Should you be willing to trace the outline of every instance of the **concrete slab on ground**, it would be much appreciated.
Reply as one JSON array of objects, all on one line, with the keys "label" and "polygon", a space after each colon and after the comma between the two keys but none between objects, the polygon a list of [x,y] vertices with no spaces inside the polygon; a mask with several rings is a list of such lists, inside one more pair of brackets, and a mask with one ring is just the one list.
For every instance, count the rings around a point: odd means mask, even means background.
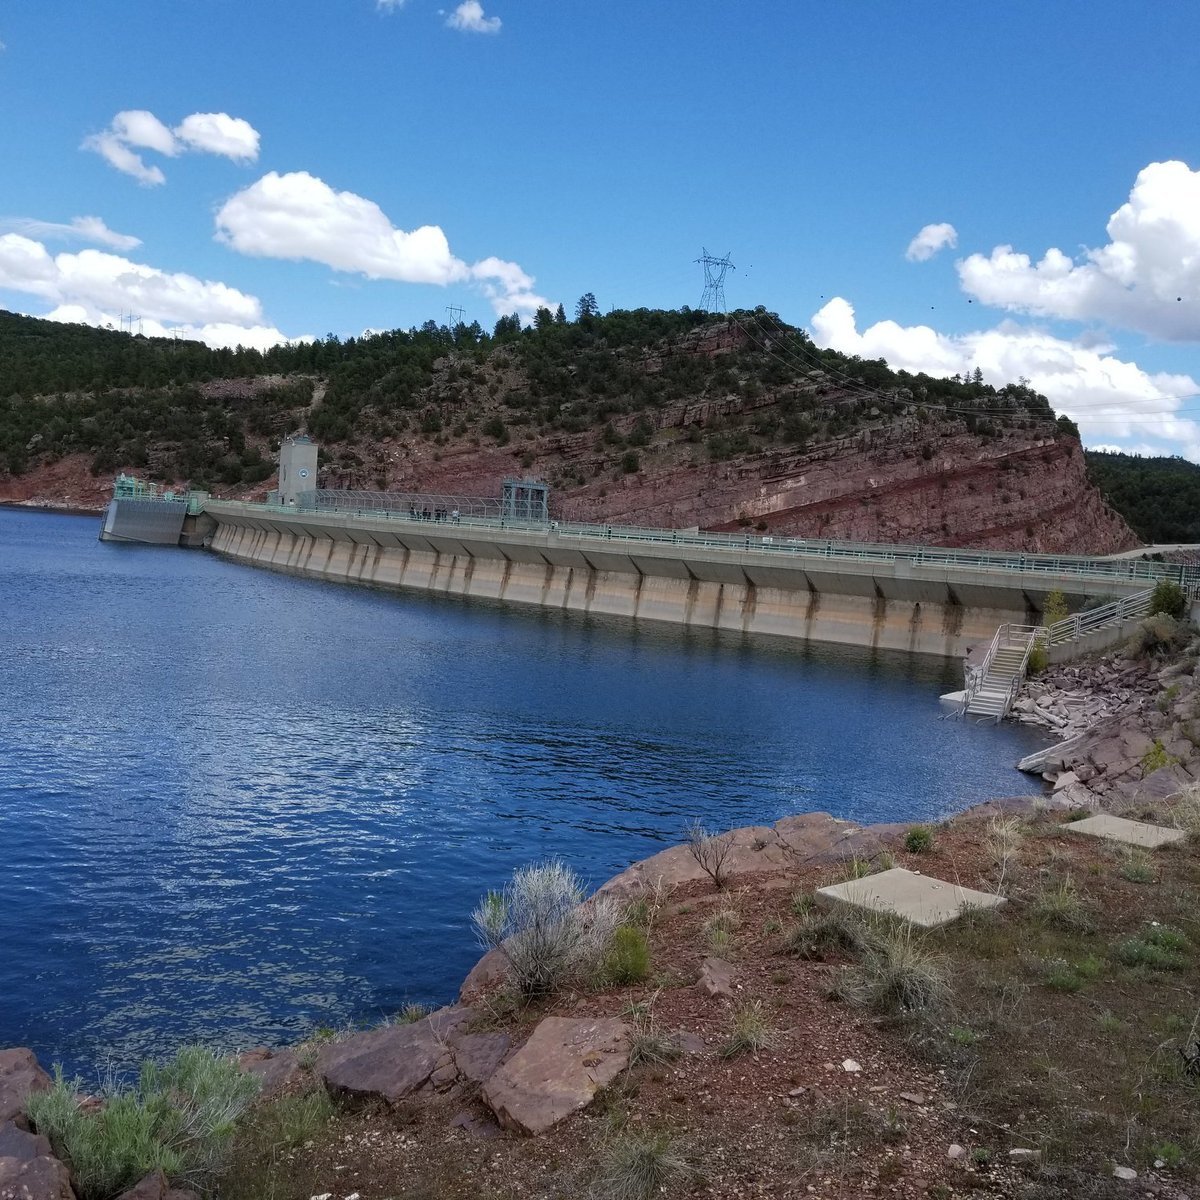
[{"label": "concrete slab on ground", "polygon": [[1108,814],[1098,814],[1078,821],[1068,822],[1065,827],[1072,831],[1129,845],[1152,849],[1181,841],[1187,836],[1183,831],[1118,817]]},{"label": "concrete slab on ground", "polygon": [[898,867],[858,879],[817,889],[818,902],[829,904],[841,903],[873,913],[894,915],[927,929],[949,923],[969,910],[994,908],[1004,902],[1003,897],[974,890]]}]

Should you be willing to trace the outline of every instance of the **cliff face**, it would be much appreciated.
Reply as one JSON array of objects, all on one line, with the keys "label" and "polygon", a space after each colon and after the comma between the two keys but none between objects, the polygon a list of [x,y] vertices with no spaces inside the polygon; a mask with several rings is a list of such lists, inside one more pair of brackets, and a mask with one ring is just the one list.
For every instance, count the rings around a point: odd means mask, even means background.
[{"label": "cliff face", "polygon": [[[1088,480],[1079,442],[1055,435],[1051,425],[1030,438],[1015,432],[983,439],[960,430],[931,443],[916,423],[862,433],[807,452],[743,454],[721,462],[710,461],[668,424],[640,454],[640,469],[629,472],[613,467],[613,451],[588,434],[535,439],[516,449],[451,440],[444,445],[389,439],[353,447],[355,467],[330,467],[323,486],[352,486],[453,494],[498,495],[502,479],[522,474],[551,479],[553,507],[563,519],[727,531],[748,527],[781,535],[1082,554],[1111,553],[1138,545],[1137,537]],[[99,510],[111,492],[111,477],[91,475],[86,455],[72,455],[17,476],[0,475],[0,501]],[[274,477],[257,488],[218,489],[221,494],[260,500],[275,483]]]},{"label": "cliff face", "polygon": [[719,462],[708,461],[667,426],[641,455],[638,471],[613,470],[612,452],[596,448],[594,436],[538,440],[517,451],[462,445],[378,448],[349,483],[370,475],[394,490],[496,495],[503,477],[525,474],[551,479],[590,477],[587,483],[560,483],[552,492],[557,513],[569,520],[731,531],[750,526],[767,533],[876,542],[895,542],[1080,554],[1107,554],[1139,545],[1135,534],[1088,480],[1081,445],[1073,438],[1056,436],[1052,423],[1028,436],[1016,432],[983,439],[961,429],[930,443],[924,427],[912,422],[876,429],[806,452],[744,454]]},{"label": "cliff face", "polygon": [[[306,428],[322,446],[321,486],[497,497],[505,477],[531,475],[550,483],[554,512],[565,519],[849,539],[1073,553],[1106,553],[1135,546],[1135,535],[1088,481],[1079,442],[1059,427],[1046,400],[1021,384],[998,389],[973,381],[910,376],[822,350],[760,310],[715,321],[701,314],[639,311],[520,332],[506,341],[458,329],[458,343],[438,327],[355,342],[284,349],[255,376],[218,375],[232,364],[201,346],[180,351],[101,331],[74,330],[93,339],[68,361],[91,364],[101,349],[121,367],[116,379],[161,375],[165,382],[46,394],[37,384],[57,379],[62,327],[33,322],[46,348],[40,359],[16,362],[27,389],[0,400],[0,500],[99,509],[120,469],[178,487],[192,484],[220,496],[261,499],[276,482],[271,472],[280,435]],[[19,334],[29,321],[13,317]]]}]

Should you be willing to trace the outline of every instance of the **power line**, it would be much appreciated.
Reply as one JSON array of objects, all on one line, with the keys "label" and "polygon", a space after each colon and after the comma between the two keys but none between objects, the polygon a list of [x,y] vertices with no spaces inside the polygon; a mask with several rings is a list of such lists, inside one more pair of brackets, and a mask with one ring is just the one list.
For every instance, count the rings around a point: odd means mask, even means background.
[{"label": "power line", "polygon": [[731,261],[731,251],[722,258],[717,258],[702,247],[701,257],[693,261],[703,266],[705,285],[700,304],[701,311],[725,313],[726,303],[724,291],[724,282],[727,272],[736,268]]}]

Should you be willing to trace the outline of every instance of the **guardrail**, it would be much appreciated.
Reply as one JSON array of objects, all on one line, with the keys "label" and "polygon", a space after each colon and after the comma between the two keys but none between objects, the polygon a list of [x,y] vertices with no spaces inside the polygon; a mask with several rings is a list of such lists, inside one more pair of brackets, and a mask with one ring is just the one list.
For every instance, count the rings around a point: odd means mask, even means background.
[{"label": "guardrail", "polygon": [[1079,639],[1094,631],[1120,621],[1142,617],[1150,614],[1153,590],[1149,589],[1065,618],[1045,628],[1043,640],[1048,648]]},{"label": "guardrail", "polygon": [[589,538],[631,544],[692,547],[720,551],[751,551],[782,558],[822,559],[845,562],[909,563],[920,566],[943,566],[975,570],[999,570],[1025,574],[1123,582],[1171,580],[1185,587],[1200,586],[1200,567],[1145,561],[978,551],[926,546],[880,544],[744,534],[696,533],[612,524],[520,521],[507,518],[447,517],[439,521],[383,510],[329,510],[299,506],[229,501],[212,503],[231,503],[260,512],[340,518],[348,525],[352,519],[378,519],[420,529],[456,529],[492,532],[499,530],[551,534],[562,540]]}]

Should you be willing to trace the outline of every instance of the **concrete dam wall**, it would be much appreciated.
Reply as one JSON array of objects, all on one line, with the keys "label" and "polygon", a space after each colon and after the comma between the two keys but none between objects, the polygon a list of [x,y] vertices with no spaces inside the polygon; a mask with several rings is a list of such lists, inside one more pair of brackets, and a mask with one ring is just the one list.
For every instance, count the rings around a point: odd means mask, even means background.
[{"label": "concrete dam wall", "polygon": [[1110,595],[1146,586],[1142,581],[1040,576],[897,557],[895,561],[822,559],[818,553],[785,555],[748,537],[746,547],[671,545],[669,530],[644,544],[628,538],[543,528],[488,528],[398,519],[379,514],[284,511],[251,504],[209,501],[204,512],[216,522],[209,548],[229,558],[314,577],[391,588],[411,588],[460,596],[731,631],[952,657],[989,642],[1000,623],[1036,621],[1044,593],[1059,585],[1080,603],[1090,595]]}]

